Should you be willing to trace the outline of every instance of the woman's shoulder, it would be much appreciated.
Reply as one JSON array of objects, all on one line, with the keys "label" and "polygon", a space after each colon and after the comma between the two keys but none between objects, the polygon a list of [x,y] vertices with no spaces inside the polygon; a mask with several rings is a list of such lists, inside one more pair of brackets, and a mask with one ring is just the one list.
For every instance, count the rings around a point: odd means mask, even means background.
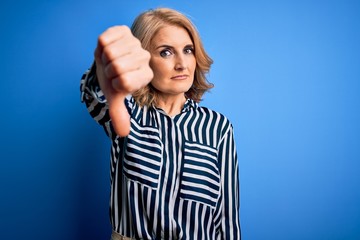
[{"label": "woman's shoulder", "polygon": [[205,117],[209,119],[207,120],[218,124],[222,124],[224,128],[225,127],[231,127],[232,129],[232,124],[230,120],[227,116],[220,112],[212,109],[208,107],[202,106],[198,106],[198,111],[201,112],[207,116]]}]

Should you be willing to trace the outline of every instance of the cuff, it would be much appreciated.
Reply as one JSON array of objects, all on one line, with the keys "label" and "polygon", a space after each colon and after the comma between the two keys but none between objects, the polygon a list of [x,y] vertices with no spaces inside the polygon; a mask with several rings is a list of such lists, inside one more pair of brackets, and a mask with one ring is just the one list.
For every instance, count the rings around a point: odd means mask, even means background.
[{"label": "cuff", "polygon": [[95,60],[92,65],[83,75],[81,79],[80,89],[81,95],[80,97],[82,102],[89,100],[95,99],[99,102],[104,103],[106,103],[106,99],[99,85],[96,73],[96,65]]}]

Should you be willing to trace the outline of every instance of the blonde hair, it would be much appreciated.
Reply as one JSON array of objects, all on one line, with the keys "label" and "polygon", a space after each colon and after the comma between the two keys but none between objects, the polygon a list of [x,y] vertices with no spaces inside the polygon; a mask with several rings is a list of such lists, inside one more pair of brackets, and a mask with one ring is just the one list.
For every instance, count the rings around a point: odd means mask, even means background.
[{"label": "blonde hair", "polygon": [[[209,72],[211,64],[214,62],[212,60],[205,51],[198,32],[190,20],[183,14],[175,10],[167,8],[158,8],[156,9],[147,11],[139,15],[132,24],[131,30],[133,35],[139,39],[143,48],[149,51],[151,46],[151,40],[162,27],[170,25],[181,27],[185,29],[189,34],[192,41],[193,41],[195,53],[196,65],[194,80],[193,84],[189,90],[185,94],[186,97],[198,102],[200,102],[204,93],[213,87],[213,84],[209,83],[206,78],[206,74]],[[136,102],[141,106],[152,106],[156,105],[158,92],[153,88],[151,84],[148,85],[132,94]]]}]

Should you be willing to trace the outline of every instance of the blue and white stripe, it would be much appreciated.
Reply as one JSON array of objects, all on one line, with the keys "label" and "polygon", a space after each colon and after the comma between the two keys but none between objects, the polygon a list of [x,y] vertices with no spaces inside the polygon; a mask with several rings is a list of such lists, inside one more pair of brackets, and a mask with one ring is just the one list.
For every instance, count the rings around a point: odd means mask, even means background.
[{"label": "blue and white stripe", "polygon": [[121,138],[114,133],[109,116],[107,103],[98,85],[95,75],[95,68],[85,72],[81,81],[81,98],[86,104],[91,116],[104,128],[106,133],[111,138],[111,182],[110,215],[113,230],[123,235],[139,239],[240,239],[239,192],[239,169],[232,125],[224,116],[216,112],[200,106],[190,99],[186,103],[181,113],[174,117],[169,117],[162,109],[144,107],[140,108],[131,97],[125,101],[131,116],[131,132],[127,138]]}]

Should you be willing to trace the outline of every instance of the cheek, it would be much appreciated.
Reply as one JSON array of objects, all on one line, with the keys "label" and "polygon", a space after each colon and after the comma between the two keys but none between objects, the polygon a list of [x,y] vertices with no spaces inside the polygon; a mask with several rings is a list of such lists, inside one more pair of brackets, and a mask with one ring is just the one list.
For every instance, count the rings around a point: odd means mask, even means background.
[{"label": "cheek", "polygon": [[164,72],[164,69],[158,67],[158,66],[156,67],[152,67],[153,73],[154,74],[153,78],[151,82],[152,85],[155,89],[160,90],[163,85],[165,84],[167,76],[166,77],[166,72]]},{"label": "cheek", "polygon": [[152,81],[151,81],[153,85],[160,85],[166,81],[165,79],[167,78],[165,73],[162,71],[158,69],[153,69],[153,73],[154,75]]},{"label": "cheek", "polygon": [[153,81],[159,79],[161,76],[161,72],[159,72],[157,68],[152,68],[154,76],[153,77]]},{"label": "cheek", "polygon": [[163,63],[165,62],[153,60],[149,62],[151,63],[149,64],[152,69],[154,76],[153,80],[154,79],[159,79],[165,76],[167,71],[167,67],[166,64]]},{"label": "cheek", "polygon": [[158,68],[154,67],[154,64],[150,64],[150,66],[153,72],[153,78],[151,82],[152,83],[156,83],[161,76],[160,71],[159,73]]},{"label": "cheek", "polygon": [[191,70],[194,71],[195,71],[197,63],[195,57],[190,61],[190,64],[189,65],[191,66]]}]

